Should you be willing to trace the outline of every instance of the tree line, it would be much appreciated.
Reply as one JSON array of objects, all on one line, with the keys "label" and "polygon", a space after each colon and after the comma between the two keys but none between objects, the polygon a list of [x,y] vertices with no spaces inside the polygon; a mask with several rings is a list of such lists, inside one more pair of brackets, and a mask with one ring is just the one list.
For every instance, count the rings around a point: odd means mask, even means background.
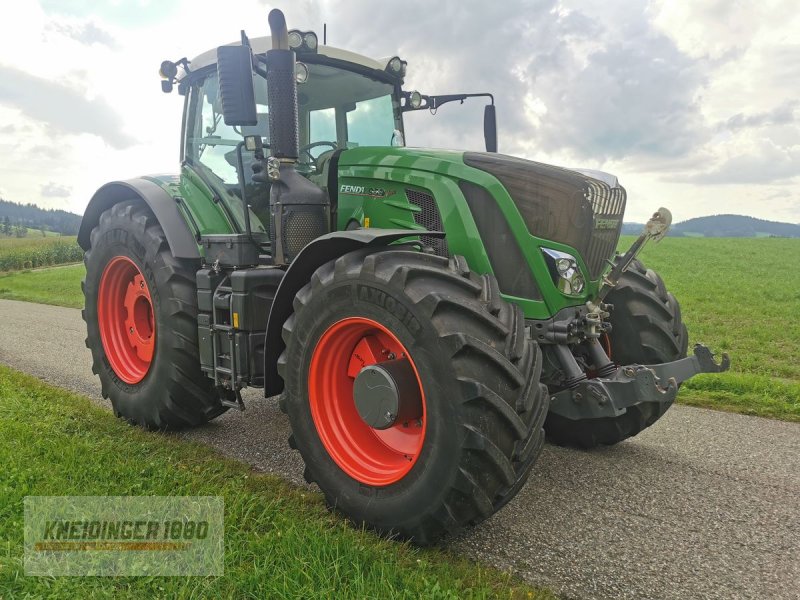
[{"label": "tree line", "polygon": [[28,229],[39,230],[43,235],[48,231],[56,232],[65,235],[76,235],[80,226],[81,216],[59,209],[43,209],[31,203],[23,204],[12,202],[0,198],[0,233],[9,236],[25,237],[29,234]]}]

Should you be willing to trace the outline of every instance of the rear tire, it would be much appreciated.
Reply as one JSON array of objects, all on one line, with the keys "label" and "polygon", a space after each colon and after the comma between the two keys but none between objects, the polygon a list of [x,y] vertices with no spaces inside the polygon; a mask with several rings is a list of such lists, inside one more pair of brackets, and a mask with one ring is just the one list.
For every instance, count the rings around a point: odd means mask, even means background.
[{"label": "rear tire", "polygon": [[[84,255],[86,275],[82,285],[85,297],[85,308],[82,315],[87,325],[86,345],[92,352],[94,373],[100,377],[103,398],[109,398],[116,416],[150,429],[182,428],[202,424],[225,412],[211,382],[200,369],[197,322],[197,301],[195,277],[200,262],[173,258],[164,232],[152,213],[142,202],[126,201],[117,204],[104,212],[91,234],[91,245]],[[130,323],[131,336],[145,329],[150,346],[146,353],[126,349],[124,335]],[[143,298],[132,308],[119,297],[131,283],[142,291]],[[121,276],[136,276],[129,282],[113,283],[120,264],[124,266]],[[141,309],[146,316],[133,317],[131,313]]]},{"label": "rear tire", "polygon": [[[617,287],[608,294],[606,301],[614,306],[610,319],[612,329],[608,337],[612,359],[617,365],[638,364],[660,364],[686,357],[688,345],[688,332],[682,321],[680,307],[674,296],[666,290],[665,284],[659,275],[636,259],[622,276]],[[612,445],[637,434],[657,421],[670,406],[653,403],[630,407],[623,415],[613,418],[572,420],[550,413],[544,426],[549,440],[559,445],[574,446],[587,449],[602,445]]]},{"label": "rear tire", "polygon": [[[544,441],[543,424],[549,397],[540,382],[541,352],[525,331],[521,309],[501,299],[495,278],[470,273],[463,258],[449,259],[411,251],[368,250],[349,253],[320,267],[295,298],[295,312],[283,326],[286,348],[277,365],[286,385],[280,407],[288,413],[292,431],[290,445],[300,451],[306,466],[306,480],[319,484],[328,504],[357,523],[422,544],[430,544],[465,525],[482,521],[508,502],[524,483]],[[381,436],[362,421],[349,420],[332,443],[325,433],[331,426],[320,420],[314,389],[318,363],[325,358],[332,368],[349,363],[319,355],[317,345],[328,349],[326,356],[339,356],[326,341],[336,329],[371,322],[377,325],[369,336],[385,337],[384,328],[414,364],[423,397],[424,415],[419,421],[422,433],[417,452],[408,451],[409,466],[376,477],[359,466],[359,457],[371,447],[371,436]],[[327,406],[342,402],[344,415],[353,401],[344,373],[339,377],[345,393],[328,392],[324,399]],[[387,465],[392,455],[376,449],[367,459],[384,460]],[[346,356],[360,357],[350,340]],[[334,384],[317,388],[335,390]]]}]

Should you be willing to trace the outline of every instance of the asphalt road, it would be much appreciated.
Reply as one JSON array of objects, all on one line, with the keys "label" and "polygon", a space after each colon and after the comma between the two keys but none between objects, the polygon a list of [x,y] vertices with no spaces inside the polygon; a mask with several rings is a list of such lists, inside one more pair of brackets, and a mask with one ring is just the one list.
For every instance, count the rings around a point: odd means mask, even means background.
[{"label": "asphalt road", "polygon": [[[610,448],[585,453],[546,445],[529,483],[505,509],[478,527],[470,529],[449,543],[455,551],[515,573],[533,584],[546,586],[569,598],[800,598],[800,425],[698,409],[676,406],[657,424],[637,437]],[[98,381],[91,373],[89,352],[84,348],[85,329],[78,310],[0,300],[0,361],[59,386],[82,393],[100,402]],[[246,394],[247,411],[230,411],[209,425],[183,435],[208,444],[263,471],[275,473],[302,485],[302,466],[298,455],[287,447],[288,423],[274,399],[263,399],[257,390]]]}]

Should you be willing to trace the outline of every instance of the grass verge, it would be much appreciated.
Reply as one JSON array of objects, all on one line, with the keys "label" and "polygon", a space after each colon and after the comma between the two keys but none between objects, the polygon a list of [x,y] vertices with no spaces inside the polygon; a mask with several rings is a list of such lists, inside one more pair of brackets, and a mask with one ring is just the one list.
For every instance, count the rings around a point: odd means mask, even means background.
[{"label": "grass verge", "polygon": [[[482,597],[553,598],[551,594],[525,586],[504,573],[472,563],[441,550],[422,550],[380,539],[367,532],[357,530],[325,509],[319,494],[296,488],[273,476],[254,474],[247,466],[222,457],[206,446],[130,427],[82,397],[70,394],[0,365],[0,538],[5,546],[0,553],[0,598],[45,597],[151,597],[273,598],[277,597],[440,598]],[[23,498],[28,495],[223,495],[225,504],[225,575],[220,577],[25,577],[23,566]]]},{"label": "grass verge", "polygon": [[84,300],[80,285],[84,272],[83,264],[71,265],[0,274],[0,298],[33,302],[77,308],[82,308]]}]

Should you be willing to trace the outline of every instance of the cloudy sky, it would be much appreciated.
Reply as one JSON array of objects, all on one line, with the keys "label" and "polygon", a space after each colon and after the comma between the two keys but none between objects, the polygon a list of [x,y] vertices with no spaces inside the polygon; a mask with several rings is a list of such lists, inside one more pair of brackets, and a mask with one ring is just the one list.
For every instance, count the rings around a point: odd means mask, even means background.
[{"label": "cloudy sky", "polygon": [[[629,190],[628,220],[642,220],[661,204],[672,209],[677,221],[708,214],[733,213],[800,223],[800,15],[797,0],[506,0],[493,2],[462,0],[383,2],[363,0],[294,0],[278,3],[253,0],[28,0],[4,7],[0,27],[0,195],[5,199],[82,212],[95,189],[108,180],[177,170],[182,98],[161,93],[157,72],[160,61],[188,56],[236,39],[242,27],[253,37],[267,34],[266,12],[276,6],[285,10],[290,27],[320,30],[327,22],[329,44],[376,57],[398,54],[410,63],[406,87],[428,93],[492,91],[497,97],[501,152],[561,165],[599,169],[615,173]],[[407,144],[482,150],[481,103],[444,106],[436,116],[421,112],[407,117]]]}]

